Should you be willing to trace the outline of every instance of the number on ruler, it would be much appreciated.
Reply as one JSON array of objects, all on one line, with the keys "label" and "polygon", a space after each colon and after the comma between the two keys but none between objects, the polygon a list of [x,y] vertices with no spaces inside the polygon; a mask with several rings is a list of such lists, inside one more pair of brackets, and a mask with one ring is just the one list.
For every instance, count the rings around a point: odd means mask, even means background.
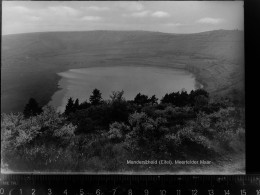
[{"label": "number on ruler", "polygon": [[199,190],[196,189],[192,190],[192,195],[197,195],[198,191]]},{"label": "number on ruler", "polygon": [[132,194],[132,189],[129,189],[128,191],[128,195],[132,195],[133,193]]},{"label": "number on ruler", "polygon": [[149,195],[149,193],[148,189],[145,189],[144,192],[145,195]]},{"label": "number on ruler", "polygon": [[80,195],[84,195],[84,190],[82,189],[80,189]]},{"label": "number on ruler", "polygon": [[176,190],[177,194],[177,195],[181,195],[181,190]]},{"label": "number on ruler", "polygon": [[50,187],[48,190],[48,195],[52,195],[52,191]]},{"label": "number on ruler", "polygon": [[115,195],[117,190],[118,189],[113,189],[113,195]]},{"label": "number on ruler", "polygon": [[241,195],[246,195],[246,191],[247,190],[243,189],[241,191],[240,189]]},{"label": "number on ruler", "polygon": [[230,195],[230,194],[229,190],[224,190],[225,195]]},{"label": "number on ruler", "polygon": [[4,188],[0,188],[0,194],[4,194]]},{"label": "number on ruler", "polygon": [[257,195],[260,195],[260,189],[258,190],[256,190]]},{"label": "number on ruler", "polygon": [[32,189],[32,195],[35,195],[36,190],[34,189]]},{"label": "number on ruler", "polygon": [[22,195],[22,189],[20,189],[20,195]]},{"label": "number on ruler", "polygon": [[101,190],[99,189],[96,190],[96,195],[101,195]]},{"label": "number on ruler", "polygon": [[67,195],[67,189],[65,189],[63,193],[63,194]]},{"label": "number on ruler", "polygon": [[209,195],[214,195],[214,190],[212,189],[210,190],[208,190]]}]

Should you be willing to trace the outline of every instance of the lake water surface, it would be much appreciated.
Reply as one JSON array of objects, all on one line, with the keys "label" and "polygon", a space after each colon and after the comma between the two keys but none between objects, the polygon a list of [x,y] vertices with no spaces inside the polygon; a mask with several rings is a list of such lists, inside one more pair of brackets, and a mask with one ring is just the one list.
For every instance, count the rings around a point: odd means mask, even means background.
[{"label": "lake water surface", "polygon": [[188,92],[195,89],[197,85],[194,75],[186,71],[179,69],[156,67],[139,67],[133,66],[129,67],[125,66],[115,66],[111,67],[94,67],[78,69],[72,69],[65,72],[57,73],[62,77],[59,83],[60,90],[55,93],[52,97],[52,101],[49,104],[55,107],[59,111],[63,112],[67,103],[68,98],[72,97],[74,100],[78,98],[80,103],[88,99],[95,87],[101,91],[103,99],[107,100],[113,91],[119,91],[124,90],[124,97],[128,100],[133,100],[138,93],[144,94],[149,96],[156,95],[157,98],[161,99],[166,93],[170,93],[174,91],[180,91],[184,89]]}]

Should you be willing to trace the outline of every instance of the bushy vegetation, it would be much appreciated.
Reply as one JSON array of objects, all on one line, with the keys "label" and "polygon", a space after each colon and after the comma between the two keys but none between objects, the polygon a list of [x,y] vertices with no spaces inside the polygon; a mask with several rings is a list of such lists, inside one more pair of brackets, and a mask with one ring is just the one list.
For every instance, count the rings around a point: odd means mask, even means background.
[{"label": "bushy vegetation", "polygon": [[173,160],[194,160],[207,159],[212,161],[214,166],[218,164],[225,164],[227,159],[245,153],[245,137],[244,108],[235,104],[229,100],[224,98],[217,99],[209,97],[208,93],[201,89],[188,93],[184,91],[175,93],[166,94],[160,101],[154,96],[149,97],[140,93],[132,100],[125,100],[123,91],[113,92],[109,100],[103,100],[101,92],[95,89],[89,99],[79,104],[78,100],[69,99],[64,113],[57,113],[50,105],[39,108],[37,102],[31,99],[26,106],[24,113],[1,114],[1,138],[2,168],[20,171],[136,171],[159,170],[176,171],[176,166],[167,167],[161,166],[127,165],[126,160],[154,160],[158,159]]}]

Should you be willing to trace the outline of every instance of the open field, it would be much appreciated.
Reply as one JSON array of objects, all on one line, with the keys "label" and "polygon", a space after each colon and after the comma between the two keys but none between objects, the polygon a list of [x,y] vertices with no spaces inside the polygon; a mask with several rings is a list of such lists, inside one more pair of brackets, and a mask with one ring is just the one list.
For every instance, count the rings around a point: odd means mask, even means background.
[{"label": "open field", "polygon": [[244,48],[244,33],[240,31],[219,30],[193,34],[171,34],[155,32],[137,31],[99,31],[77,32],[58,32],[32,33],[2,36],[1,98],[1,112],[13,112],[22,111],[29,98],[33,97],[42,105],[47,104],[50,100],[52,95],[58,88],[58,83],[59,77],[56,73],[65,71],[69,69],[83,68],[97,66],[111,66],[115,65],[126,66],[162,66],[185,69],[195,74],[198,81],[204,85],[205,89],[209,91],[211,95],[220,94],[227,94],[242,97],[235,94],[243,92],[244,74],[244,56],[243,52]]}]

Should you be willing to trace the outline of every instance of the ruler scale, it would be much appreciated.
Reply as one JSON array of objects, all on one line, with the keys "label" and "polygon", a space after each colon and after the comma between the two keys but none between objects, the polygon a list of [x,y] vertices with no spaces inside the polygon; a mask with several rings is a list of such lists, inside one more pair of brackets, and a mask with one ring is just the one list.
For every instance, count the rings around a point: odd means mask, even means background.
[{"label": "ruler scale", "polygon": [[169,194],[176,195],[221,195],[260,195],[260,175],[244,175],[222,176],[213,175],[211,176],[188,176],[176,176],[138,175],[140,176],[134,175],[1,175],[0,188],[0,195],[13,195],[17,194],[22,195],[28,194],[35,195],[53,195],[57,194],[64,195],[103,195],[108,194],[115,195],[120,194],[133,195],[137,194],[150,195],[154,194],[163,195]]}]

